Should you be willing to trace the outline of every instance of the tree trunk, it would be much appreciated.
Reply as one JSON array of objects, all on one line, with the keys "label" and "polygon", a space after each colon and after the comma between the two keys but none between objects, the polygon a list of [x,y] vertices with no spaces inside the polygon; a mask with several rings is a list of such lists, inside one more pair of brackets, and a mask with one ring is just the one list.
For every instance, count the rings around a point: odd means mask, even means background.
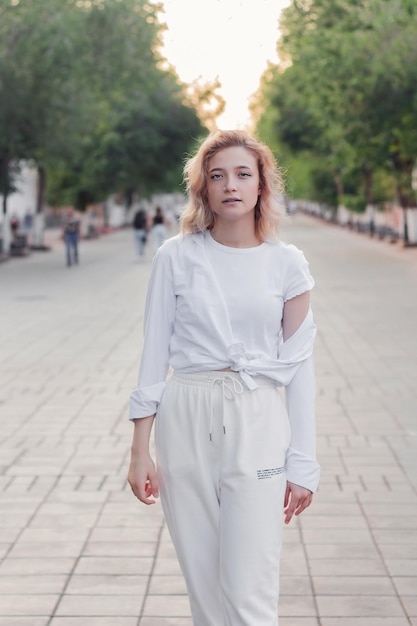
[{"label": "tree trunk", "polygon": [[1,166],[0,179],[2,182],[2,190],[1,192],[3,197],[2,201],[3,215],[6,216],[7,210],[7,202],[9,190],[9,162],[7,157],[3,157],[5,158],[0,161]]},{"label": "tree trunk", "polygon": [[342,199],[344,193],[343,182],[339,172],[335,169],[334,170],[333,168],[332,173],[335,183],[337,190],[339,204],[341,200],[341,197]]},{"label": "tree trunk", "polygon": [[39,165],[38,168],[38,186],[37,190],[36,213],[38,214],[43,212],[44,201],[46,186],[46,175],[47,175],[45,166]]},{"label": "tree trunk", "polygon": [[407,217],[407,200],[404,194],[400,180],[397,180],[397,185],[396,183],[398,199],[403,211],[403,223],[404,227],[403,234],[404,244],[408,244],[409,240],[408,232]]},{"label": "tree trunk", "polygon": [[402,162],[402,167],[398,174],[396,184],[398,200],[403,210],[403,214],[404,232],[403,236],[405,245],[409,243],[409,237],[407,221],[407,209],[413,207],[416,203],[412,187],[412,173],[414,162],[410,160],[408,161]]},{"label": "tree trunk", "polygon": [[365,168],[364,170],[365,190],[366,204],[368,205],[372,205],[374,204],[373,197],[373,172],[370,168]]},{"label": "tree trunk", "polygon": [[373,199],[373,171],[366,166],[363,171],[364,176],[365,190],[366,205],[367,211],[370,215],[369,229],[371,237],[373,237],[375,233],[375,209]]},{"label": "tree trunk", "polygon": [[337,221],[338,208],[341,204],[344,193],[343,181],[339,172],[336,168],[332,168],[332,174],[335,184],[337,192],[337,202],[335,207],[331,207],[332,218],[331,218],[333,222]]},{"label": "tree trunk", "polygon": [[125,192],[125,200],[127,209],[129,209],[132,207],[134,195],[134,189],[132,188],[128,188]]},{"label": "tree trunk", "polygon": [[0,234],[1,245],[0,250],[0,255],[8,255],[10,250],[11,240],[11,234],[10,223],[7,217],[7,202],[10,189],[9,168],[9,160],[6,155],[3,159],[0,160],[0,175],[1,187],[0,192],[2,195],[2,204],[3,216]]},{"label": "tree trunk", "polygon": [[45,221],[44,218],[44,203],[46,184],[46,168],[39,164],[37,169],[38,177],[36,203],[36,208],[33,226],[33,237],[32,248],[40,250],[45,249],[44,238]]}]

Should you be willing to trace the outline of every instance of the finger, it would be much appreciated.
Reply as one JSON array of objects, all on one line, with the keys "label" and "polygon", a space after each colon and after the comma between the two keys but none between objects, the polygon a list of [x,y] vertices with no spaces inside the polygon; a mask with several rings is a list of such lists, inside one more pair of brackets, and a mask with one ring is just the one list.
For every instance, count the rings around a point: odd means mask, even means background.
[{"label": "finger", "polygon": [[285,516],[284,522],[287,524],[289,523],[294,515],[298,515],[306,508],[311,504],[312,498],[311,492],[306,496],[296,496],[293,491],[291,491],[290,498],[290,502],[284,510]]},{"label": "finger", "polygon": [[142,502],[147,505],[154,504],[156,501],[150,498],[151,493],[147,493],[147,489],[146,484],[142,486],[134,482],[133,482],[131,483],[130,483],[133,494]]},{"label": "finger", "polygon": [[289,503],[290,490],[290,486],[287,481],[285,496],[284,501],[284,507],[287,507]]},{"label": "finger", "polygon": [[144,490],[140,489],[137,496],[140,501],[146,505],[155,504],[155,500],[154,499],[150,497],[152,493],[147,493],[146,488],[142,489]]},{"label": "finger", "polygon": [[158,477],[156,472],[153,472],[149,474],[149,484],[151,491],[152,495],[156,498],[160,497],[159,496],[159,484]]},{"label": "finger", "polygon": [[284,520],[285,524],[288,524],[291,520],[296,510],[298,501],[294,499],[292,495],[289,504],[284,511],[285,515],[285,519]]},{"label": "finger", "polygon": [[311,505],[312,501],[312,497],[310,494],[308,497],[303,500],[302,501],[297,508],[295,512],[295,515],[299,515],[300,514],[307,508]]}]

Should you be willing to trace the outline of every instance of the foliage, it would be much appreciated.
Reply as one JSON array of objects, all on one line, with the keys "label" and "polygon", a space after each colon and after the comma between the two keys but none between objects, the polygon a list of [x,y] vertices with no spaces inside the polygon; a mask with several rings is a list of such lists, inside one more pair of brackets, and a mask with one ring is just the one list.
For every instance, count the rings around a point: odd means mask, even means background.
[{"label": "foliage", "polygon": [[[387,193],[395,194],[404,207],[415,202],[411,188],[411,174],[417,155],[417,50],[415,43],[417,36],[417,6],[413,0],[293,0],[283,13],[279,46],[281,65],[269,69],[261,84],[257,101],[257,128],[263,135],[266,131],[276,137],[275,141],[294,155],[301,154],[319,164],[320,175],[311,167],[311,186],[316,189],[314,199],[319,199],[327,185],[318,183],[323,165],[333,178],[337,193],[333,200],[336,204],[347,196],[357,197],[356,206],[377,202],[380,198],[381,179],[385,177],[383,187]],[[394,193],[393,178],[397,181]],[[379,187],[375,185],[377,172]],[[348,192],[344,187],[355,187]]]},{"label": "foliage", "polygon": [[216,129],[216,120],[224,111],[226,103],[221,95],[216,91],[222,86],[218,77],[213,81],[204,81],[201,77],[195,80],[187,86],[186,91],[188,99],[194,108],[198,111],[199,117],[205,126],[211,130]]},{"label": "foliage", "polygon": [[184,154],[204,129],[196,112],[187,99],[186,90],[172,70],[165,70],[159,53],[161,28],[156,19],[160,6],[147,4],[145,0],[0,0],[0,161],[9,166],[3,169],[3,190],[10,188],[9,176],[12,164],[22,159],[32,159],[40,169],[49,173],[49,200],[55,203],[77,203],[82,209],[86,203],[103,199],[111,192],[126,189],[147,192],[174,186]]}]

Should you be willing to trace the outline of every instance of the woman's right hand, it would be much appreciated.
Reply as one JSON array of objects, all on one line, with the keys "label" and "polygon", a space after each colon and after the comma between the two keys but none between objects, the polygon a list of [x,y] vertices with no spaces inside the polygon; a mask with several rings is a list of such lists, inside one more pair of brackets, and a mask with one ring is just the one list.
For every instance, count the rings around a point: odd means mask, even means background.
[{"label": "woman's right hand", "polygon": [[148,505],[156,503],[153,498],[159,497],[158,480],[153,460],[149,452],[149,446],[150,436],[155,415],[151,415],[147,417],[134,419],[134,429],[131,450],[131,459],[128,474],[128,481],[135,496],[142,502]]},{"label": "woman's right hand", "polygon": [[140,455],[132,453],[128,475],[128,481],[135,496],[143,503],[148,505],[156,503],[154,499],[159,497],[158,480],[154,462],[148,452]]}]

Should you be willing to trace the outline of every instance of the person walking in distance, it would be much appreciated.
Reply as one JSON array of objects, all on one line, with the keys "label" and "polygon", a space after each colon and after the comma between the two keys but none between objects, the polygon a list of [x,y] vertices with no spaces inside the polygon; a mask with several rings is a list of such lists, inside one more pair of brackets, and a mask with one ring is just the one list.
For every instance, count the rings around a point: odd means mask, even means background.
[{"label": "person walking in distance", "polygon": [[133,222],[133,226],[135,234],[135,238],[137,251],[140,258],[143,258],[144,254],[147,237],[147,215],[144,209],[139,209],[135,214]]},{"label": "person walking in distance", "polygon": [[74,209],[71,205],[66,211],[63,222],[63,236],[66,249],[66,254],[67,266],[70,267],[73,263],[78,264],[79,261],[78,248],[80,225],[79,220],[75,213]]},{"label": "person walking in distance", "polygon": [[[181,216],[180,234],[167,240],[155,253],[145,308],[145,334],[137,388],[130,395],[130,416],[134,426],[128,481],[136,498],[149,506],[159,496],[187,586],[194,626],[278,626],[279,567],[283,521],[287,524],[309,506],[318,485],[320,470],[315,453],[315,439],[313,342],[316,330],[308,296],[314,284],[305,255],[294,246],[282,243],[277,236],[281,211],[278,199],[283,190],[282,178],[268,147],[242,131],[215,131],[208,136],[184,168],[189,200]],[[153,422],[155,426],[156,466],[148,448]],[[278,389],[285,386],[285,403]],[[166,381],[169,366],[174,372]]]},{"label": "person walking in distance", "polygon": [[152,232],[153,242],[155,250],[157,250],[161,246],[165,239],[167,235],[167,226],[165,217],[163,212],[161,208],[157,206],[155,214],[152,220]]}]

